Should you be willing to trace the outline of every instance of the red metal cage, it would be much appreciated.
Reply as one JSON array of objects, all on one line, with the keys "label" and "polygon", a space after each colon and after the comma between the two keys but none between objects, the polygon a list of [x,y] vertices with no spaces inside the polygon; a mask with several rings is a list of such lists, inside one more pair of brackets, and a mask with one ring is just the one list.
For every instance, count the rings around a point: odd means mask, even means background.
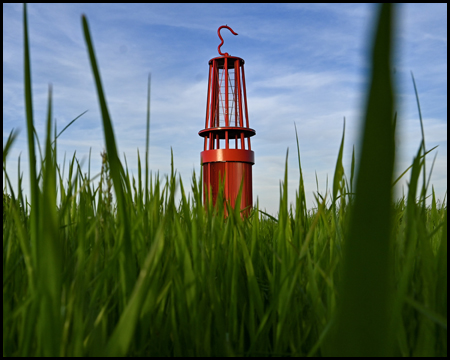
[{"label": "red metal cage", "polygon": [[221,180],[224,184],[224,199],[229,202],[232,207],[236,206],[235,202],[242,183],[242,191],[240,207],[244,215],[248,215],[252,206],[252,166],[254,162],[254,153],[251,149],[250,137],[254,136],[257,132],[249,127],[248,109],[247,105],[244,68],[244,59],[227,54],[223,54],[220,50],[223,40],[220,34],[220,29],[226,27],[234,34],[238,35],[228,26],[222,26],[217,30],[222,42],[219,46],[219,52],[222,56],[214,58],[209,61],[209,70],[205,128],[199,132],[200,137],[204,137],[204,150],[201,154],[203,166],[204,199],[205,205],[210,194],[215,205]]}]

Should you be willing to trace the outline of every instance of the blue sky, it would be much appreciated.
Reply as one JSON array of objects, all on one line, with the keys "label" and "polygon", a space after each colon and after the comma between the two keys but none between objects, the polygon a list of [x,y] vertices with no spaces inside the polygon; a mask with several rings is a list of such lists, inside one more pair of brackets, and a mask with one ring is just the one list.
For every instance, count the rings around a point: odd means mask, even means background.
[{"label": "blue sky", "polygon": [[[53,115],[60,130],[83,111],[89,110],[58,139],[58,160],[62,165],[64,154],[70,159],[74,152],[79,160],[84,160],[83,171],[87,172],[87,158],[92,148],[91,174],[99,173],[101,166],[100,152],[105,148],[98,101],[81,25],[81,14],[87,15],[121,159],[126,154],[129,171],[137,177],[137,149],[145,155],[146,102],[148,73],[152,73],[150,150],[150,169],[166,175],[170,170],[170,149],[173,148],[175,165],[185,184],[189,184],[194,169],[199,174],[203,140],[196,134],[204,127],[209,59],[218,56],[218,27],[226,24],[240,35],[234,36],[225,29],[221,32],[225,41],[221,51],[244,58],[250,126],[257,131],[251,142],[256,162],[253,168],[253,199],[259,199],[260,207],[273,215],[278,212],[279,182],[283,178],[286,151],[289,147],[289,200],[293,201],[299,177],[294,121],[297,125],[308,207],[313,208],[317,176],[321,193],[325,193],[326,181],[331,184],[341,139],[344,116],[346,120],[344,167],[349,174],[353,144],[359,150],[359,132],[369,71],[369,54],[377,6],[372,4],[58,4],[29,4],[28,13],[35,125],[42,145],[44,141],[48,83],[53,86]],[[410,72],[414,72],[424,123],[427,149],[440,145],[431,181],[439,198],[443,198],[447,190],[447,4],[404,4],[397,7],[398,22],[394,60],[398,116],[398,152],[396,175],[410,165],[421,140],[420,124]],[[24,189],[28,192],[28,155],[26,143],[23,79],[23,4],[3,4],[3,144],[13,128],[22,130],[7,160],[8,174],[16,185],[19,154],[24,175]],[[397,194],[407,187],[408,174],[399,185]]]}]

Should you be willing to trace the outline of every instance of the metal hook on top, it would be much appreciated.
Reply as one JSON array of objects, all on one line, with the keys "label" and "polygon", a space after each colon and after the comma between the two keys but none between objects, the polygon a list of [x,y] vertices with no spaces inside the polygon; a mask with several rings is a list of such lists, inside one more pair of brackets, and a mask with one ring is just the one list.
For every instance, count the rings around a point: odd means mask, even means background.
[{"label": "metal hook on top", "polygon": [[232,34],[237,35],[239,35],[233,31],[229,26],[225,25],[218,27],[218,35],[221,40],[221,42],[219,46],[218,47],[218,51],[220,55],[225,56],[229,56],[229,54],[227,53],[222,53],[220,48],[221,48],[222,44],[223,46],[224,41],[220,33],[220,31],[222,28],[226,28],[231,31]]}]

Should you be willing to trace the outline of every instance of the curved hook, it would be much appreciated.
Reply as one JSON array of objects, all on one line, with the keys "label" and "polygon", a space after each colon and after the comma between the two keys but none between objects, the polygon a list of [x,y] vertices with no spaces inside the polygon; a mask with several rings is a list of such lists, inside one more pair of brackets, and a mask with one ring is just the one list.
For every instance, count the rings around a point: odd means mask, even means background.
[{"label": "curved hook", "polygon": [[220,26],[218,29],[218,35],[221,40],[221,42],[219,46],[218,47],[218,51],[220,55],[225,56],[229,56],[229,54],[227,53],[222,53],[220,49],[224,42],[224,41],[220,33],[220,31],[222,28],[226,28],[230,30],[234,35],[239,35],[233,31],[229,26],[225,25],[224,26]]}]

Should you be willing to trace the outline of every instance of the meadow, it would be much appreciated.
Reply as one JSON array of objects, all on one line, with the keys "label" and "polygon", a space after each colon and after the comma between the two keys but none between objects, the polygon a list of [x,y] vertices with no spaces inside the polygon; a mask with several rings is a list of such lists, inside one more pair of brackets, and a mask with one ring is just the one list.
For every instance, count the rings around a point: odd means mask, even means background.
[{"label": "meadow", "polygon": [[[202,174],[193,173],[189,194],[174,167],[165,178],[152,173],[148,158],[149,123],[150,109],[147,109],[147,150],[143,160],[138,156],[138,175],[134,177],[120,161],[87,19],[82,16],[82,25],[101,109],[106,151],[102,154],[103,164],[97,175],[83,172],[75,155],[62,165],[57,164],[57,136],[52,119],[52,93],[49,87],[46,139],[42,149],[35,133],[32,112],[31,76],[26,9],[24,5],[24,73],[27,135],[30,163],[30,198],[25,198],[19,161],[18,184],[12,184],[6,170],[7,157],[17,135],[13,130],[3,148],[3,356],[447,356],[447,202],[437,199],[430,181],[433,165],[427,170],[427,156],[434,149],[427,149],[419,105],[419,120],[422,126],[422,140],[412,164],[398,179],[394,176],[396,129],[395,96],[390,62],[395,28],[394,5],[384,4],[380,8],[373,40],[372,67],[361,136],[362,150],[358,156],[354,153],[350,171],[346,172],[342,164],[345,133],[344,127],[331,188],[324,193],[315,192],[316,208],[307,210],[301,165],[300,145],[297,139],[297,153],[300,176],[295,199],[287,198],[287,153],[284,177],[280,185],[280,206],[276,217],[264,213],[255,205],[248,218],[241,218],[239,208],[228,207],[228,217],[224,217],[223,195],[220,191],[217,205],[203,204]],[[410,176],[407,193],[399,199],[392,198],[393,186],[404,176]],[[176,192],[181,193],[181,201],[174,200]]]}]

